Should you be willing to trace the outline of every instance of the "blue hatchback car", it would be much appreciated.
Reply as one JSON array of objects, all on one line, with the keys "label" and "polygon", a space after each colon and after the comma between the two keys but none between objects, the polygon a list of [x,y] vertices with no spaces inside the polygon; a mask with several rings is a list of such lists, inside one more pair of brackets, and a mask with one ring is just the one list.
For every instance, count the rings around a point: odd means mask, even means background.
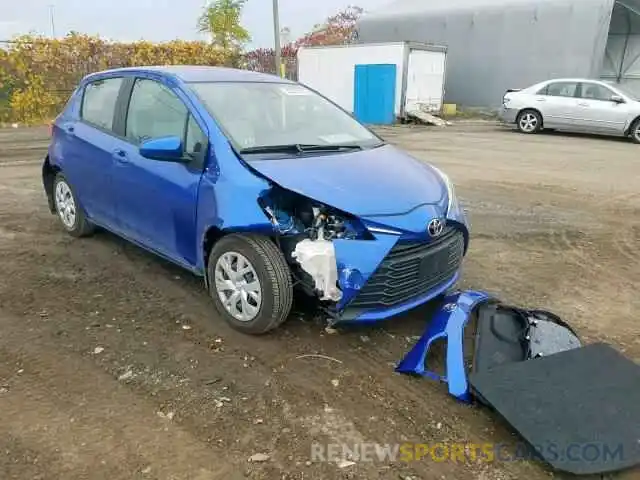
[{"label": "blue hatchback car", "polygon": [[332,102],[300,84],[269,75],[224,68],[177,66],[118,69],[92,74],[83,79],[52,127],[52,140],[43,167],[43,182],[50,208],[69,234],[81,238],[99,226],[202,276],[218,311],[233,327],[250,334],[264,333],[282,324],[291,310],[294,287],[313,297],[333,322],[382,320],[418,306],[443,293],[456,282],[469,239],[467,223],[449,178],[436,168],[415,159],[388,144]]}]

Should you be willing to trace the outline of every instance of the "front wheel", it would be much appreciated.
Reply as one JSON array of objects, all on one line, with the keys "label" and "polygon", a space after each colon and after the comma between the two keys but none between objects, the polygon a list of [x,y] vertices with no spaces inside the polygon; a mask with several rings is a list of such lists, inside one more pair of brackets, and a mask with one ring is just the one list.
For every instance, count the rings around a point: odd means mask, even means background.
[{"label": "front wheel", "polygon": [[542,128],[542,117],[537,111],[533,110],[525,110],[520,112],[517,118],[517,126],[518,130],[522,133],[529,134],[534,134],[539,132]]},{"label": "front wheel", "polygon": [[629,136],[634,143],[639,144],[640,144],[640,118],[636,120],[635,120],[631,127],[629,131]]},{"label": "front wheel", "polygon": [[293,297],[293,289],[290,271],[283,254],[270,238],[254,235],[231,234],[222,238],[213,247],[208,262],[207,270],[209,289],[217,310],[233,328],[245,333],[257,335],[265,333],[276,328],[286,320],[291,309]]}]

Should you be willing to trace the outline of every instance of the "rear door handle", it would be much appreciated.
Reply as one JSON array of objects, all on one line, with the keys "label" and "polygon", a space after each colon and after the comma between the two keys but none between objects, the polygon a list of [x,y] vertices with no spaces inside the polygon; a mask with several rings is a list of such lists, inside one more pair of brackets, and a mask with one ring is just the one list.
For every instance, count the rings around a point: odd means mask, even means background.
[{"label": "rear door handle", "polygon": [[539,102],[546,102],[546,99],[544,98],[537,98],[536,101]]},{"label": "rear door handle", "polygon": [[75,132],[75,127],[73,126],[67,126],[66,129],[67,133],[72,134]]},{"label": "rear door handle", "polygon": [[578,106],[585,107],[589,107],[589,104],[585,102],[578,102]]}]

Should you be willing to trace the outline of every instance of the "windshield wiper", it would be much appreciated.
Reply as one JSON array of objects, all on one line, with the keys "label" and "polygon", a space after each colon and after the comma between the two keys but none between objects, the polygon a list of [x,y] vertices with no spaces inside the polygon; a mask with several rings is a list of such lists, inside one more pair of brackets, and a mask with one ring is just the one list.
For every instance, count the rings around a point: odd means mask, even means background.
[{"label": "windshield wiper", "polygon": [[268,153],[283,153],[300,154],[310,152],[328,152],[348,150],[362,150],[362,146],[351,144],[286,144],[282,145],[271,145],[250,147],[240,150],[239,154]]},{"label": "windshield wiper", "polygon": [[303,152],[312,151],[330,151],[353,150],[362,150],[362,147],[360,145],[352,144],[312,144],[308,145],[299,145]]}]

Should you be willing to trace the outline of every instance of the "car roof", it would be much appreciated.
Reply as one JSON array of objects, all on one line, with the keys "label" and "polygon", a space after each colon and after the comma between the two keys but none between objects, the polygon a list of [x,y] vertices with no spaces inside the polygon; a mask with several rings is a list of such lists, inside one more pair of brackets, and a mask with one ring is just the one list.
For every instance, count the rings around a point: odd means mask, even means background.
[{"label": "car roof", "polygon": [[232,68],[205,66],[177,65],[175,66],[149,66],[131,67],[112,69],[94,73],[87,76],[86,79],[106,75],[111,75],[119,73],[153,73],[177,78],[187,83],[204,82],[249,82],[272,83],[295,83],[291,81],[274,75]]},{"label": "car roof", "polygon": [[553,78],[555,79],[550,79],[539,83],[562,82],[568,82],[581,83],[585,82],[594,83],[607,83],[604,81],[599,79],[579,78]]}]

